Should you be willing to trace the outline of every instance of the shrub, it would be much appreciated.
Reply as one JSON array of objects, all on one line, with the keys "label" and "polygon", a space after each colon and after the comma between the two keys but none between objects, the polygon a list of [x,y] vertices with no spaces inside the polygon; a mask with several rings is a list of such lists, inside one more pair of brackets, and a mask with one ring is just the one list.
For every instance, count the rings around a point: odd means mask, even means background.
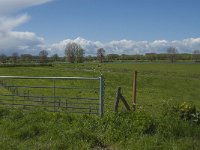
[{"label": "shrub", "polygon": [[200,123],[200,113],[196,111],[196,107],[193,105],[189,103],[185,102],[184,102],[180,104],[179,104],[177,108],[176,109],[180,116],[183,120],[191,121],[193,122]]}]

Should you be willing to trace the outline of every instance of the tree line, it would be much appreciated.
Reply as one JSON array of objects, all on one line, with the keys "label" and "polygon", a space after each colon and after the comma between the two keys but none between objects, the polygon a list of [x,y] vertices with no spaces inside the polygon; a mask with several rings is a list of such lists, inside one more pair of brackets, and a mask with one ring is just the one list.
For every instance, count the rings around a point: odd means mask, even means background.
[{"label": "tree line", "polygon": [[161,54],[153,53],[147,53],[143,55],[134,55],[120,54],[122,55],[116,54],[107,54],[106,56],[106,50],[103,48],[98,48],[96,51],[96,56],[85,56],[85,50],[78,44],[74,42],[71,42],[66,45],[64,52],[65,52],[65,56],[61,57],[57,54],[51,55],[53,56],[48,56],[48,51],[44,50],[41,50],[37,56],[34,56],[30,54],[23,54],[19,56],[16,52],[14,53],[10,56],[6,56],[5,54],[1,54],[0,57],[0,63],[21,63],[19,62],[26,63],[32,63],[30,62],[37,63],[41,63],[56,62],[54,61],[61,62],[78,63],[82,63],[85,61],[98,61],[101,63],[105,62],[120,61],[151,61],[149,62],[158,61],[169,61],[173,63],[180,60],[185,61],[191,61],[200,62],[200,50],[195,50],[194,49],[193,54],[183,53],[179,53],[177,49],[174,47],[170,47],[166,49],[166,53],[159,53]]}]

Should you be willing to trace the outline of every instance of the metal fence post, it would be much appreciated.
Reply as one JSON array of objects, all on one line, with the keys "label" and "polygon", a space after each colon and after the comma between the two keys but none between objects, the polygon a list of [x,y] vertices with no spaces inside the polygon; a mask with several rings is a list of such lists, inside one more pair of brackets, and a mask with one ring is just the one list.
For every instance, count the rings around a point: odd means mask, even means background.
[{"label": "metal fence post", "polygon": [[100,111],[99,115],[102,116],[103,115],[104,107],[104,80],[103,76],[100,76],[99,80],[100,78],[100,109],[99,107]]},{"label": "metal fence post", "polygon": [[55,85],[56,87],[55,82],[55,78],[53,81],[53,86],[54,92],[53,90],[54,97],[53,95],[54,99],[54,113],[56,110],[56,101],[55,97],[56,93],[56,90]]}]

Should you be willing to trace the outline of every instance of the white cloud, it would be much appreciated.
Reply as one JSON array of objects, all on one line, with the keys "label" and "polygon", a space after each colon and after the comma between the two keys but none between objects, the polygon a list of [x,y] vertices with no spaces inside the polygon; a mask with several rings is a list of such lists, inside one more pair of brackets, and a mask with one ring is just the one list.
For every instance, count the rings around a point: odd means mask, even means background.
[{"label": "white cloud", "polygon": [[62,56],[64,55],[64,50],[67,44],[71,42],[74,42],[80,44],[85,51],[86,55],[95,55],[96,53],[96,51],[95,50],[100,47],[104,47],[104,44],[98,41],[92,42],[94,41],[87,40],[83,38],[79,37],[75,39],[67,39],[53,44],[48,46],[48,50],[49,50],[51,54],[56,53]]},{"label": "white cloud", "polygon": [[21,15],[17,17],[0,17],[0,32],[8,32],[12,30],[14,28],[26,22],[27,22],[30,17],[26,14],[22,14],[24,15]]},{"label": "white cloud", "polygon": [[[38,37],[35,33],[31,32],[21,32],[13,31],[14,28],[26,22],[29,18],[29,16],[27,15],[20,15],[22,16],[11,18],[0,18],[0,54],[3,53],[10,55],[11,54],[14,52],[23,53],[29,53],[31,49],[32,53],[34,48],[38,51],[34,53],[36,53],[40,50],[39,48],[41,44],[44,44],[44,39],[40,37]],[[26,47],[26,50],[25,48],[21,49],[22,47]]]},{"label": "white cloud", "polygon": [[38,45],[44,43],[44,39],[36,36],[34,33],[30,32],[17,32],[11,31],[13,32],[8,32],[2,37],[0,37],[0,41],[1,49],[9,50],[14,49],[21,46],[36,45]]},{"label": "white cloud", "polygon": [[37,5],[40,5],[47,2],[52,1],[50,0],[0,0],[0,16],[3,15],[7,15],[8,13],[12,13],[25,8]]},{"label": "white cloud", "polygon": [[200,49],[200,38],[191,38],[182,40],[170,41],[163,40],[147,41],[140,41],[126,40],[112,41],[107,43],[103,43],[99,41],[92,41],[84,39],[84,38],[79,37],[75,39],[67,39],[62,41],[48,46],[48,50],[49,50],[51,54],[56,53],[60,55],[64,55],[64,50],[67,43],[71,42],[75,42],[79,44],[85,49],[86,53],[86,55],[95,55],[96,53],[96,49],[100,47],[103,47],[106,51],[107,54],[113,53],[120,54],[143,54],[152,52],[157,53],[162,53],[166,52],[166,49],[171,46],[176,47],[180,53],[191,53],[196,49]]},{"label": "white cloud", "polygon": [[31,32],[22,32],[14,31],[15,27],[19,26],[22,24],[26,23],[30,18],[31,17],[27,14],[17,15],[17,16],[12,13],[14,13],[21,9],[33,6],[38,5],[51,1],[52,0],[0,0],[0,54],[3,53],[10,55],[14,52],[23,53],[28,53],[37,54],[39,50],[43,47],[44,47],[44,40],[42,37],[38,37],[35,33]]}]

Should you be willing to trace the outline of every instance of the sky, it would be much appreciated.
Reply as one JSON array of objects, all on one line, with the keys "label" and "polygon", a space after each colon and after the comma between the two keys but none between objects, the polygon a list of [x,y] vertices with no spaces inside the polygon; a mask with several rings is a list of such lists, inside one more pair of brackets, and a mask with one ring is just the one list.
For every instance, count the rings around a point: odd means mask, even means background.
[{"label": "sky", "polygon": [[101,47],[105,49],[107,54],[113,53],[120,54],[134,54],[157,53],[164,53],[168,47],[174,46],[181,53],[191,53],[195,50],[200,48],[200,0],[0,0],[0,54],[10,55],[15,52],[20,54],[27,53],[38,55],[39,51],[43,50],[47,50],[50,56],[56,53],[63,57],[67,42],[75,42],[81,45],[85,50],[86,55],[96,55],[96,49]]}]

